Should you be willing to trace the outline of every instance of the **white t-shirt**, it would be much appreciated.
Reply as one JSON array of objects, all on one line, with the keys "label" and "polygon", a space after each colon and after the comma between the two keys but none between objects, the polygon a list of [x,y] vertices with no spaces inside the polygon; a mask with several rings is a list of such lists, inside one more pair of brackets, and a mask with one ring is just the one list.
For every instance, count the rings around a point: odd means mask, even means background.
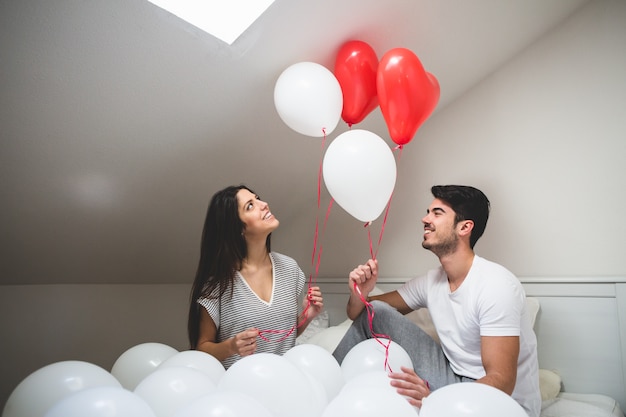
[{"label": "white t-shirt", "polygon": [[472,266],[461,286],[452,293],[446,275],[442,267],[429,271],[425,276],[413,279],[405,283],[398,291],[409,307],[413,309],[428,308],[445,354],[453,371],[458,375],[478,379],[486,374],[481,357],[481,336],[520,336],[520,349],[516,384],[512,395],[526,410],[532,416],[539,416],[541,404],[539,385],[536,337],[532,328],[529,314],[526,310],[524,289],[518,279],[504,267],[475,255]]}]

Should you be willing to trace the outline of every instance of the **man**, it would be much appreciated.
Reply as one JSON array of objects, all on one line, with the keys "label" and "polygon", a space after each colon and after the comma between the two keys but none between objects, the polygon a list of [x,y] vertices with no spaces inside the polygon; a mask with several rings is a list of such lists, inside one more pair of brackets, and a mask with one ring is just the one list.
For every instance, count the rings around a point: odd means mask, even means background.
[{"label": "man", "polygon": [[[422,221],[424,229],[422,246],[435,254],[442,265],[423,276],[408,281],[397,290],[380,295],[368,296],[375,286],[378,275],[378,262],[371,259],[355,268],[349,275],[350,297],[347,307],[347,315],[355,321],[333,353],[340,363],[352,347],[371,336],[371,332],[386,335],[405,349],[413,361],[414,369],[402,368],[391,373],[391,384],[416,407],[421,407],[421,400],[433,390],[452,383],[475,381],[493,386],[512,396],[531,417],[539,417],[541,402],[539,386],[536,338],[526,311],[524,290],[518,279],[502,266],[479,257],[474,252],[474,246],[485,230],[490,208],[489,199],[475,187],[450,185],[431,187],[434,198]],[[420,308],[428,308],[441,343],[440,345],[403,315]],[[366,301],[374,311],[374,319],[366,310]]]}]

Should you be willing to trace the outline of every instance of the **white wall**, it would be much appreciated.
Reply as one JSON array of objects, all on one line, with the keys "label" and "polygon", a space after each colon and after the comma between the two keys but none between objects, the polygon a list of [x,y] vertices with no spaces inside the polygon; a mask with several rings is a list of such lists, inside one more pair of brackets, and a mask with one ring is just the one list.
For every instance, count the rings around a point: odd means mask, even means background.
[{"label": "white wall", "polygon": [[626,223],[621,219],[626,211],[626,39],[626,1],[598,1],[590,4],[557,29],[542,39],[426,123],[403,151],[397,185],[379,256],[383,276],[398,277],[419,272],[436,263],[435,257],[421,248],[421,219],[431,198],[429,188],[434,183],[467,183],[483,189],[492,202],[492,215],[485,234],[477,246],[477,251],[484,256],[502,263],[521,276],[625,275]]},{"label": "white wall", "polygon": [[[420,220],[430,200],[429,187],[435,183],[467,183],[483,189],[493,202],[492,217],[486,233],[476,249],[481,255],[504,264],[520,276],[626,276],[626,223],[621,219],[626,210],[626,73],[626,2],[603,0],[591,3],[565,23],[450,106],[439,112],[421,128],[414,140],[405,147],[399,167],[398,182],[379,255],[384,277],[408,277],[436,264],[436,258],[420,248]],[[33,286],[0,286],[0,322],[2,370],[0,397],[1,407],[12,390],[27,374],[51,362],[70,359],[87,360],[109,369],[124,349],[145,341],[159,341],[180,349],[186,348],[187,286],[79,285]],[[356,238],[338,235],[343,229],[335,226],[326,236],[325,251],[339,250]],[[283,230],[280,240],[302,239],[301,234],[290,235]]]},{"label": "white wall", "polygon": [[2,340],[0,344],[0,413],[8,397],[17,384],[31,373],[44,366],[55,362],[67,360],[80,360],[96,364],[109,371],[117,358],[126,350],[141,343],[150,342],[164,343],[178,350],[188,349],[186,326],[190,286],[177,284],[169,285],[73,285],[44,285],[0,286],[0,332]]}]

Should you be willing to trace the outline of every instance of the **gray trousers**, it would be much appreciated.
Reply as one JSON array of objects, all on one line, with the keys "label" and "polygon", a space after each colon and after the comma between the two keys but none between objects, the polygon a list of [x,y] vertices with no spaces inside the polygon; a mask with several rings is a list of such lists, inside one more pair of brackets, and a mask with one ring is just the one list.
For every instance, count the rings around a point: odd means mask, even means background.
[{"label": "gray trousers", "polygon": [[[439,344],[418,326],[386,303],[379,301],[372,301],[372,306],[374,313],[372,324],[373,332],[386,335],[394,342],[403,347],[410,357],[413,363],[414,369],[418,376],[427,381],[432,391],[453,383],[474,381],[474,379],[457,375],[451,369],[448,361]],[[367,311],[365,309],[354,321],[332,354],[340,364],[353,346],[372,337]]]}]

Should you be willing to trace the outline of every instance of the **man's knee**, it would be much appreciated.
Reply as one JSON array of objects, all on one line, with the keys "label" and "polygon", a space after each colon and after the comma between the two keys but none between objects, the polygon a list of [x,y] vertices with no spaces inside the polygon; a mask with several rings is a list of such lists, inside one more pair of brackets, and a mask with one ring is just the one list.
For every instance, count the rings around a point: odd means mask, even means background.
[{"label": "man's knee", "polygon": [[383,321],[396,320],[400,320],[403,316],[396,309],[387,303],[379,300],[372,300],[371,304],[375,319],[377,317]]}]

